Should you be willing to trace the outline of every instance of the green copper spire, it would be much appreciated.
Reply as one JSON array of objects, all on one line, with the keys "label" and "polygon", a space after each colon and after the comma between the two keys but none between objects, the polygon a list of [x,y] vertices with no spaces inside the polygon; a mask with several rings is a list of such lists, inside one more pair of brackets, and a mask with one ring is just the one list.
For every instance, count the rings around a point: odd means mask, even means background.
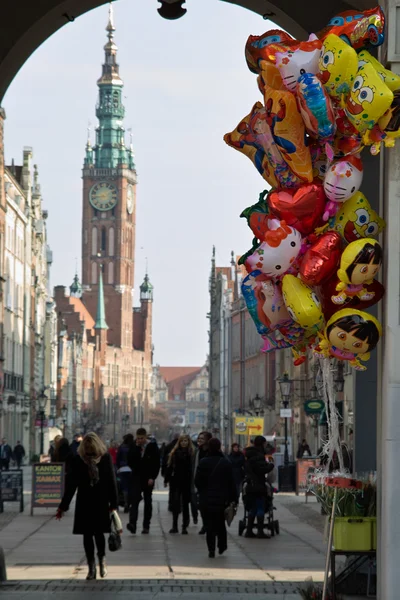
[{"label": "green copper spire", "polygon": [[104,293],[103,288],[103,275],[102,271],[103,271],[102,265],[100,265],[100,269],[98,291],[98,296],[97,311],[96,316],[95,329],[108,329],[108,326],[106,322],[105,313]]},{"label": "green copper spire", "polygon": [[71,297],[81,298],[82,296],[82,286],[79,280],[78,275],[76,272],[73,282],[70,287],[70,293]]},{"label": "green copper spire", "polygon": [[153,286],[150,281],[147,272],[146,272],[144,280],[140,287],[140,299],[143,300],[152,301],[153,299]]},{"label": "green copper spire", "polygon": [[104,47],[105,53],[105,61],[102,68],[102,74],[97,83],[99,88],[99,98],[96,110],[96,115],[99,120],[99,125],[96,130],[96,143],[93,149],[95,168],[116,168],[120,163],[129,166],[127,151],[125,147],[123,121],[125,110],[122,101],[123,82],[119,74],[119,67],[117,63],[117,47],[114,41],[114,34],[115,30],[112,5],[110,3],[108,24],[106,28],[108,40]]}]

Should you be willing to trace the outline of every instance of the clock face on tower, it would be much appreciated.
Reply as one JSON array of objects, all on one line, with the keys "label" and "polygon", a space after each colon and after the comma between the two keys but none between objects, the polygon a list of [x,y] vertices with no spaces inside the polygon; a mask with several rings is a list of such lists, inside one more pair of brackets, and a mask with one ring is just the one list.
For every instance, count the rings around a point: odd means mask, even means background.
[{"label": "clock face on tower", "polygon": [[134,192],[133,187],[132,185],[128,185],[127,190],[127,211],[130,216],[133,212],[134,206]]},{"label": "clock face on tower", "polygon": [[106,211],[110,210],[116,206],[118,200],[118,196],[117,189],[114,184],[107,182],[101,182],[94,184],[90,191],[89,200],[92,206],[96,209],[102,211]]}]

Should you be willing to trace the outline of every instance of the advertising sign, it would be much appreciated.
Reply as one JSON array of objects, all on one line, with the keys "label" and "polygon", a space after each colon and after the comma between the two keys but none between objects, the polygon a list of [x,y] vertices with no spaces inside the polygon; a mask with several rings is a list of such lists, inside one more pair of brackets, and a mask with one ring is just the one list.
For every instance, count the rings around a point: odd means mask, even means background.
[{"label": "advertising sign", "polygon": [[264,423],[264,419],[259,417],[235,417],[235,435],[263,435]]},{"label": "advertising sign", "polygon": [[23,472],[21,468],[17,470],[3,471],[0,472],[0,512],[1,514],[4,510],[3,502],[18,502],[20,505],[20,512],[23,512],[24,508],[23,495]]},{"label": "advertising sign", "polygon": [[283,418],[291,418],[292,416],[292,409],[290,408],[282,408],[284,409],[280,409],[280,417]]},{"label": "advertising sign", "polygon": [[56,508],[61,501],[64,490],[64,463],[35,463],[32,468],[32,493],[31,516],[33,513],[33,508]]},{"label": "advertising sign", "polygon": [[317,458],[303,458],[301,459],[297,459],[296,464],[296,494],[303,492],[307,492],[308,487],[308,483],[309,473],[314,470],[317,465]]},{"label": "advertising sign", "polygon": [[313,399],[305,401],[304,406],[304,410],[307,415],[320,414],[323,410],[325,405],[323,400],[319,399]]}]

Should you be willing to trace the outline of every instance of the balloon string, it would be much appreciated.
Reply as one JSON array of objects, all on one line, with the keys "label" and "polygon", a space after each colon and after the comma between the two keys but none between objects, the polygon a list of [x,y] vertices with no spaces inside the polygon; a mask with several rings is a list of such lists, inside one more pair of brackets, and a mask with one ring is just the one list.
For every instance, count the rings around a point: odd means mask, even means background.
[{"label": "balloon string", "polygon": [[323,388],[323,392],[328,430],[328,435],[327,439],[323,445],[323,452],[328,458],[326,469],[328,469],[333,460],[335,452],[339,463],[339,469],[341,473],[345,472],[342,447],[340,436],[339,414],[336,406],[336,402],[333,378],[333,373],[331,367],[331,359],[324,357],[318,357],[320,368],[322,374]]}]

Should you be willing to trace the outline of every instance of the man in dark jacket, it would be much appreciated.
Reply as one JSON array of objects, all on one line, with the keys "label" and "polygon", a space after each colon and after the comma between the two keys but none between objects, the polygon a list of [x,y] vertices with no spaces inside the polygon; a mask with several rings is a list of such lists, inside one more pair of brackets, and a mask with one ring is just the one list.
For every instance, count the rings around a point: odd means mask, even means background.
[{"label": "man in dark jacket", "polygon": [[25,450],[23,446],[20,441],[16,441],[18,442],[14,448],[13,455],[15,460],[17,464],[18,470],[21,466],[22,462],[25,455]]},{"label": "man in dark jacket", "polygon": [[206,530],[206,538],[210,559],[215,557],[216,538],[218,542],[219,555],[227,550],[227,534],[225,524],[225,508],[231,503],[237,503],[238,499],[233,472],[232,463],[221,453],[221,442],[215,438],[211,438],[208,444],[208,456],[200,461],[195,476],[195,485],[199,493],[200,508]]},{"label": "man in dark jacket", "polygon": [[264,525],[265,507],[268,490],[266,482],[266,475],[273,470],[274,466],[272,463],[266,462],[265,454],[266,440],[264,436],[257,436],[254,441],[254,446],[247,448],[245,454],[246,460],[245,465],[246,479],[247,483],[246,494],[248,497],[248,508],[249,512],[248,519],[248,523],[245,537],[255,537],[253,530],[255,520],[257,517],[257,537],[261,538],[270,537],[264,533]]},{"label": "man in dark jacket", "polygon": [[312,453],[310,448],[306,440],[307,439],[303,439],[301,443],[299,445],[296,457],[299,459],[304,458],[302,457],[306,454],[311,457]]},{"label": "man in dark jacket", "polygon": [[[175,433],[171,442],[170,442],[165,446],[161,461],[161,474],[164,479],[165,477],[168,463],[168,459],[171,452],[175,446],[179,438],[179,433]],[[173,512],[172,507],[171,488],[169,488],[168,504],[168,508],[169,512]]]},{"label": "man in dark jacket", "polygon": [[74,439],[70,446],[70,449],[73,456],[77,456],[78,452],[79,446],[82,440],[82,435],[80,434],[75,434]]},{"label": "man in dark jacket", "polygon": [[158,445],[150,442],[147,438],[147,431],[143,428],[139,428],[136,433],[136,438],[134,443],[130,448],[128,455],[128,464],[132,471],[132,503],[130,509],[130,513],[129,522],[127,528],[132,534],[136,533],[139,504],[143,496],[144,502],[144,514],[142,534],[148,534],[152,515],[152,494],[155,482],[160,470],[160,454]]},{"label": "man in dark jacket", "polygon": [[12,450],[10,446],[7,442],[6,438],[2,438],[2,443],[0,446],[0,466],[1,470],[7,470],[9,469],[9,465],[12,453]]},{"label": "man in dark jacket", "polygon": [[[197,441],[197,448],[195,454],[193,466],[193,484],[191,508],[192,512],[193,522],[197,525],[198,515],[198,499],[194,479],[196,475],[198,465],[200,461],[208,455],[208,444],[212,437],[212,433],[205,431],[199,433]],[[203,536],[206,532],[203,515],[202,516],[202,526],[198,533]],[[201,513],[201,507],[200,510]]]}]

